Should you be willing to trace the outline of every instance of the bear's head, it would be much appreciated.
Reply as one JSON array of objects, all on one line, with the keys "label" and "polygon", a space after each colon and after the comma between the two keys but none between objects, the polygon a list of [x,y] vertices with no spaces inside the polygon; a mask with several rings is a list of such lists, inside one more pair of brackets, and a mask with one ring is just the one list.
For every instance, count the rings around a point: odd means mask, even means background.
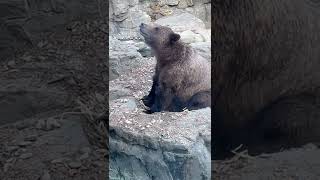
[{"label": "bear's head", "polygon": [[150,46],[153,49],[157,51],[158,50],[164,50],[170,48],[180,39],[180,35],[176,33],[172,32],[174,31],[168,27],[155,24],[147,24],[141,23],[140,28],[140,32],[143,37],[144,37],[146,44]]}]

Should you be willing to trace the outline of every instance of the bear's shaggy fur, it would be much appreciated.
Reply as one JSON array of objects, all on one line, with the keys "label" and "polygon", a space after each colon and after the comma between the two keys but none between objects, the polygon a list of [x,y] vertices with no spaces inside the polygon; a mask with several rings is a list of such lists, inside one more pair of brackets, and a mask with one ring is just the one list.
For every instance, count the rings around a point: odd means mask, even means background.
[{"label": "bear's shaggy fur", "polygon": [[148,96],[144,97],[143,100],[146,106],[150,107],[150,112],[171,111],[182,111],[184,107],[192,110],[211,106],[211,74],[210,63],[198,54],[189,46],[180,41],[180,35],[173,32],[170,28],[154,24],[146,25],[148,24],[140,24],[140,31],[145,40],[146,43],[151,47],[155,54],[157,62],[155,75],[154,75],[152,88]]},{"label": "bear's shaggy fur", "polygon": [[212,2],[212,37],[213,41],[212,45],[213,57],[212,63],[213,71],[212,80],[214,84],[213,91],[213,107],[214,111],[213,134],[214,149],[219,147],[232,148],[241,143],[252,143],[263,140],[267,142],[274,142],[281,139],[282,145],[294,146],[303,144],[312,141],[320,141],[320,16],[320,11],[311,0],[270,0],[266,1],[260,0],[218,0]]}]

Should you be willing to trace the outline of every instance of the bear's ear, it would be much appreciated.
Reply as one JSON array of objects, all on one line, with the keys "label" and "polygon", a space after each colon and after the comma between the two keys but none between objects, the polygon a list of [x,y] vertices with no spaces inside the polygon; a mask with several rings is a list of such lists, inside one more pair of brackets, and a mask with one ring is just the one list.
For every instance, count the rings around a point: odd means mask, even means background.
[{"label": "bear's ear", "polygon": [[179,40],[180,39],[180,35],[175,33],[171,33],[173,34],[170,34],[170,42],[171,44]]}]

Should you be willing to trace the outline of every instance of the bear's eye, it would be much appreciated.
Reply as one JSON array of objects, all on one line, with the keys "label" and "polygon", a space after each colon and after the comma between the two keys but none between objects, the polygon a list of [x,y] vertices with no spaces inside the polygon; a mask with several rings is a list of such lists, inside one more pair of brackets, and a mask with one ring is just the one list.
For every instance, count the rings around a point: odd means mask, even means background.
[{"label": "bear's eye", "polygon": [[155,30],[158,31],[159,29],[159,27],[155,27]]}]

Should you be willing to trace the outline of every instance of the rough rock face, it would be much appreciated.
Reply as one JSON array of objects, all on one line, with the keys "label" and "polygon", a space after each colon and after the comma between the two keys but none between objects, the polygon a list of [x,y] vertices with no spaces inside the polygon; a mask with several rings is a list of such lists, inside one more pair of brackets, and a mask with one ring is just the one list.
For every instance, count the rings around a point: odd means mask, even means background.
[{"label": "rough rock face", "polygon": [[143,4],[139,4],[139,1],[134,0],[134,1],[112,0],[110,1],[109,12],[109,22],[111,33],[112,34],[118,39],[125,40],[129,40],[136,39],[140,36],[137,30],[137,28],[142,22],[147,23],[151,21],[151,19],[143,10]]},{"label": "rough rock face", "polygon": [[157,7],[153,9],[159,10],[154,12],[154,19],[158,19],[169,14],[179,14],[182,12],[188,12],[194,15],[205,23],[206,27],[209,28],[211,27],[211,0],[156,0],[152,3]]},{"label": "rough rock face", "polygon": [[[167,0],[145,1],[131,0],[133,1],[115,0],[111,0],[109,8],[109,17],[110,33],[118,39],[125,40],[129,40],[138,39],[142,37],[137,32],[137,28],[140,23],[149,23],[152,19],[156,20],[164,17],[173,15],[177,15],[188,12],[194,15],[198,19],[200,19],[207,28],[211,28],[211,1],[197,0]],[[194,21],[193,17],[188,16],[184,18],[189,22]]]},{"label": "rough rock face", "polygon": [[140,179],[173,180],[177,179],[186,180],[197,180],[202,179],[207,180],[211,179],[211,152],[210,148],[211,134],[211,109],[209,108],[193,111],[188,111],[181,113],[162,113],[150,115],[145,114],[138,109],[134,99],[120,99],[113,101],[110,105],[111,109],[110,114],[110,135],[109,139],[110,147],[110,179],[116,179],[122,177],[126,179]]},{"label": "rough rock face", "polygon": [[198,2],[191,8],[189,7],[185,9],[188,12],[193,14],[199,18],[205,23],[206,27],[210,28],[211,26],[211,1],[205,1],[201,2],[202,1]]},{"label": "rough rock face", "polygon": [[127,71],[138,66],[141,62],[141,57],[142,57],[138,51],[138,47],[137,46],[136,47],[134,42],[130,41],[120,41],[110,36],[109,39],[109,44],[111,44],[110,48],[109,49],[109,66],[110,64],[109,73],[109,80],[112,80],[116,78],[121,74],[122,74]]},{"label": "rough rock face", "polygon": [[204,57],[209,61],[211,62],[211,42],[195,42],[197,43],[192,43],[190,44],[193,48],[197,50],[200,55]]},{"label": "rough rock face", "polygon": [[187,30],[191,30],[204,29],[205,27],[205,25],[202,20],[189,13],[183,13],[181,14],[180,14],[164,17],[155,21],[155,23],[160,24],[158,25],[166,26],[170,27],[173,31],[180,32],[186,31]]}]

